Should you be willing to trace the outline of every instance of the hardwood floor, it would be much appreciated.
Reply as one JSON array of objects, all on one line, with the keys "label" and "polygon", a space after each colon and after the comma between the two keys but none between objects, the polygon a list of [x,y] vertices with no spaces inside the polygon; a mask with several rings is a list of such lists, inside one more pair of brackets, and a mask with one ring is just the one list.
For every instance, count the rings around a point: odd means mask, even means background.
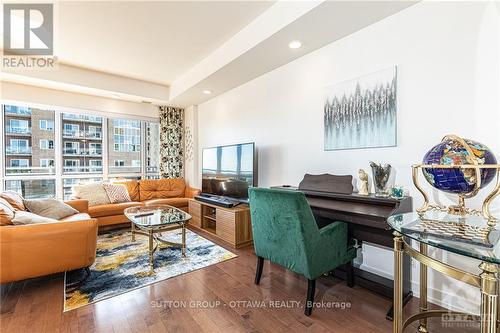
[{"label": "hardwood floor", "polygon": [[[294,302],[305,302],[307,280],[276,266],[265,263],[260,286],[253,285],[256,259],[251,246],[240,250],[229,249],[240,256],[234,259],[157,283],[131,292],[71,311],[63,313],[63,274],[28,280],[1,286],[0,327],[1,332],[208,332],[392,332],[392,323],[385,319],[385,314],[391,302],[360,287],[348,288],[343,281],[332,277],[323,277],[318,280],[315,301],[325,304],[349,304],[351,308],[315,308],[311,317],[304,316],[302,307],[296,307]],[[431,332],[477,332],[478,328],[466,330],[462,327],[451,329],[443,327],[440,320],[432,319],[429,326]],[[414,299],[405,309],[416,312],[418,299]],[[267,307],[254,307],[262,302]],[[407,330],[415,332],[416,326]]]}]

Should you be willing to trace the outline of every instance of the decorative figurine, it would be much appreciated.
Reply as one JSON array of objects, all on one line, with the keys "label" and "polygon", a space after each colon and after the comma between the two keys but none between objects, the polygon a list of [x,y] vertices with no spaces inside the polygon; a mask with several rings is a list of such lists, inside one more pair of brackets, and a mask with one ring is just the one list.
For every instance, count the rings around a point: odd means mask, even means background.
[{"label": "decorative figurine", "polygon": [[358,174],[359,180],[360,182],[358,192],[359,195],[369,195],[368,180],[368,175],[363,169],[359,169]]},{"label": "decorative figurine", "polygon": [[375,191],[375,195],[378,197],[389,197],[389,188],[388,183],[390,176],[392,167],[389,163],[383,166],[373,162],[369,162],[372,169]]}]

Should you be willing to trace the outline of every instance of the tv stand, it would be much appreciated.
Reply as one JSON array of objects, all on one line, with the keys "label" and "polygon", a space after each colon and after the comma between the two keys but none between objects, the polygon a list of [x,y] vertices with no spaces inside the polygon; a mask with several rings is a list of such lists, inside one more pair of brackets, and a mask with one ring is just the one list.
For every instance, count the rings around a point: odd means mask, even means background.
[{"label": "tv stand", "polygon": [[241,204],[236,207],[229,208],[205,202],[201,202],[190,198],[189,203],[189,213],[192,217],[188,225],[196,231],[201,231],[210,235],[222,241],[235,248],[239,248],[253,243],[252,236],[249,205]]}]

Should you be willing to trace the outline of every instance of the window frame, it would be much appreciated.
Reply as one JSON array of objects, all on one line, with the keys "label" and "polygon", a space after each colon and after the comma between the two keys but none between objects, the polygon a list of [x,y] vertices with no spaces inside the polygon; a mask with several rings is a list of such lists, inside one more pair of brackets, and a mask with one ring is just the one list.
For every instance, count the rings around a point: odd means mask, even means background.
[{"label": "window frame", "polygon": [[[131,115],[118,113],[114,113],[110,116],[109,111],[90,110],[68,107],[59,107],[48,105],[18,101],[4,100],[0,99],[0,144],[4,147],[11,142],[6,142],[6,124],[5,119],[6,107],[10,106],[28,109],[34,108],[54,112],[54,149],[61,151],[63,148],[63,114],[67,113],[81,116],[98,117],[102,118],[102,123],[96,127],[96,131],[101,133],[102,154],[101,162],[101,166],[95,166],[103,169],[97,173],[70,173],[63,174],[63,154],[56,154],[54,160],[54,166],[55,172],[49,175],[31,174],[15,175],[7,174],[5,168],[6,158],[5,153],[0,153],[0,164],[1,168],[0,177],[0,191],[4,191],[7,181],[40,180],[55,180],[55,197],[61,199],[64,197],[64,179],[78,179],[97,178],[107,181],[111,179],[122,178],[137,178],[146,179],[155,176],[159,176],[159,172],[156,174],[146,173],[145,138],[146,122],[159,123],[159,118]],[[109,119],[140,121],[140,137],[141,141],[140,147],[141,171],[133,173],[109,173],[109,155],[108,151],[110,147],[109,143],[108,122]],[[27,147],[30,147],[29,140],[27,140]]]}]

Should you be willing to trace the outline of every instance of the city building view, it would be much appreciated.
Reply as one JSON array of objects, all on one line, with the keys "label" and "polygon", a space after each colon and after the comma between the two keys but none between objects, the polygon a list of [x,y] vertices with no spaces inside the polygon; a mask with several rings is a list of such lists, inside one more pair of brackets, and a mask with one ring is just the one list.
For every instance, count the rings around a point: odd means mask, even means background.
[{"label": "city building view", "polygon": [[[111,181],[124,179],[159,178],[159,124],[156,122],[132,119],[109,118],[97,115],[73,113],[15,105],[3,105],[2,112],[5,151],[2,157],[5,168],[2,176],[4,189],[18,192],[27,198],[57,197],[68,200],[71,196],[73,185],[102,181]],[[105,131],[110,134],[104,136]]]}]

